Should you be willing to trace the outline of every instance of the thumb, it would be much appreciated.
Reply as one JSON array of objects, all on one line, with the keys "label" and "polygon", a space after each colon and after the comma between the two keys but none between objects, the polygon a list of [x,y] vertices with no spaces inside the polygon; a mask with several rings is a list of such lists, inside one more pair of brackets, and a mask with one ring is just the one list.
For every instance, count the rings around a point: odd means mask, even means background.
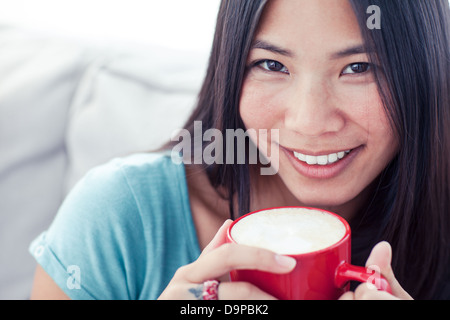
[{"label": "thumb", "polygon": [[378,270],[386,279],[390,285],[392,290],[392,294],[397,297],[401,299],[412,299],[410,295],[403,289],[395,277],[391,264],[392,258],[392,249],[389,243],[384,240],[376,245],[373,248],[366,263],[366,267],[374,270]]}]

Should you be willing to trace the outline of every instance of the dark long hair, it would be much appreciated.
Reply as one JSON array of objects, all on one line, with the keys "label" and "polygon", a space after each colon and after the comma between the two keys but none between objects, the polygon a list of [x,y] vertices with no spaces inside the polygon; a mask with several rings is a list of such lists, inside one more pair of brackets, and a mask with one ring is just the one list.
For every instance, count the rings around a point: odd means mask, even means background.
[{"label": "dark long hair", "polygon": [[[393,265],[396,274],[408,292],[418,297],[430,298],[439,281],[438,275],[442,275],[448,267],[448,251],[450,239],[449,217],[450,213],[450,100],[449,5],[447,0],[416,0],[412,1],[390,0],[350,0],[355,12],[366,44],[376,48],[370,59],[382,67],[375,71],[380,94],[384,102],[385,108],[401,146],[398,155],[381,175],[378,191],[371,202],[373,206],[366,209],[366,220],[374,223],[379,229],[378,239],[387,239],[394,248]],[[362,15],[370,5],[377,5],[382,9],[381,29],[370,30],[366,27],[367,15]],[[385,213],[383,221],[377,225],[374,220],[380,217],[380,212]]]},{"label": "dark long hair", "polygon": [[[372,246],[380,240],[388,240],[393,248],[393,266],[396,276],[407,291],[415,298],[431,298],[438,292],[440,281],[444,279],[447,266],[450,241],[450,105],[449,7],[447,0],[350,0],[358,21],[365,44],[376,49],[370,58],[379,67],[374,71],[388,117],[400,143],[399,153],[377,179],[377,188],[371,200],[352,222],[354,262],[363,265]],[[200,92],[197,107],[184,127],[194,133],[193,121],[202,121],[203,129],[216,128],[225,133],[226,129],[245,129],[239,114],[239,100],[245,72],[246,59],[261,15],[267,0],[223,0],[219,10],[216,30],[206,77]],[[248,164],[213,164],[206,169],[212,185],[226,190],[230,205],[230,215],[234,218],[250,211],[250,177]],[[369,30],[366,25],[369,15],[365,12],[370,5],[377,5],[381,10],[381,29]]]}]

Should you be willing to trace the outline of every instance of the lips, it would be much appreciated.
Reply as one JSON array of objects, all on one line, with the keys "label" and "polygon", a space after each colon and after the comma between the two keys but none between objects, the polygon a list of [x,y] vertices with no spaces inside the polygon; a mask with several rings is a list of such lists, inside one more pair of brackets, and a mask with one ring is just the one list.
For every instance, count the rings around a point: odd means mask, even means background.
[{"label": "lips", "polygon": [[347,155],[349,154],[351,150],[344,150],[346,151],[341,151],[334,153],[329,153],[331,154],[317,156],[304,154],[293,151],[294,156],[299,160],[308,164],[309,165],[320,165],[324,166],[327,165],[332,164],[342,159]]},{"label": "lips", "polygon": [[360,146],[353,149],[348,149],[318,152],[311,154],[312,152],[296,150],[296,151],[282,147],[281,148],[296,170],[301,174],[306,177],[314,179],[330,179],[339,175],[347,169],[364,147]]}]

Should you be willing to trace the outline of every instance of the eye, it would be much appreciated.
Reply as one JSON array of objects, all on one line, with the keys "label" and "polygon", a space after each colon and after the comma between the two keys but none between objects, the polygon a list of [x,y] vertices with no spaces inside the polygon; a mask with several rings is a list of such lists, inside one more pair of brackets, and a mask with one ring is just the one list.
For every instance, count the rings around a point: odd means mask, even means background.
[{"label": "eye", "polygon": [[356,63],[348,65],[342,72],[341,75],[352,74],[359,74],[364,73],[370,70],[371,68],[370,64],[368,63]]},{"label": "eye", "polygon": [[280,72],[284,73],[289,74],[289,72],[287,68],[284,65],[277,61],[271,60],[263,60],[258,62],[257,61],[256,65],[267,71],[274,72]]}]

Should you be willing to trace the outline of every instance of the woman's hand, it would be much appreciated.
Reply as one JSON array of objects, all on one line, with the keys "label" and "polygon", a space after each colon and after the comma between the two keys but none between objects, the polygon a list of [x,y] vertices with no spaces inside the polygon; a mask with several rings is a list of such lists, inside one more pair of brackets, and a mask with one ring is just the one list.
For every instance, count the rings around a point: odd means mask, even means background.
[{"label": "woman's hand", "polygon": [[389,283],[392,290],[392,295],[384,291],[379,291],[372,285],[365,283],[359,285],[354,292],[347,292],[340,297],[340,300],[412,300],[412,298],[400,285],[395,277],[391,266],[392,252],[391,245],[387,242],[384,241],[377,244],[373,249],[366,263],[366,267],[372,266],[376,266]]},{"label": "woman's hand", "polygon": [[224,300],[264,299],[266,300],[275,298],[262,291],[255,286],[245,282],[224,282],[228,277],[228,273],[234,269],[256,269],[276,273],[286,273],[291,271],[295,266],[295,259],[289,257],[281,256],[267,250],[246,246],[234,244],[226,244],[226,232],[232,221],[228,219],[218,231],[214,238],[210,243],[203,251],[199,258],[194,262],[178,269],[171,281],[159,298],[164,299],[179,300],[202,299],[203,283],[208,280],[223,280],[218,287],[218,298]]}]

